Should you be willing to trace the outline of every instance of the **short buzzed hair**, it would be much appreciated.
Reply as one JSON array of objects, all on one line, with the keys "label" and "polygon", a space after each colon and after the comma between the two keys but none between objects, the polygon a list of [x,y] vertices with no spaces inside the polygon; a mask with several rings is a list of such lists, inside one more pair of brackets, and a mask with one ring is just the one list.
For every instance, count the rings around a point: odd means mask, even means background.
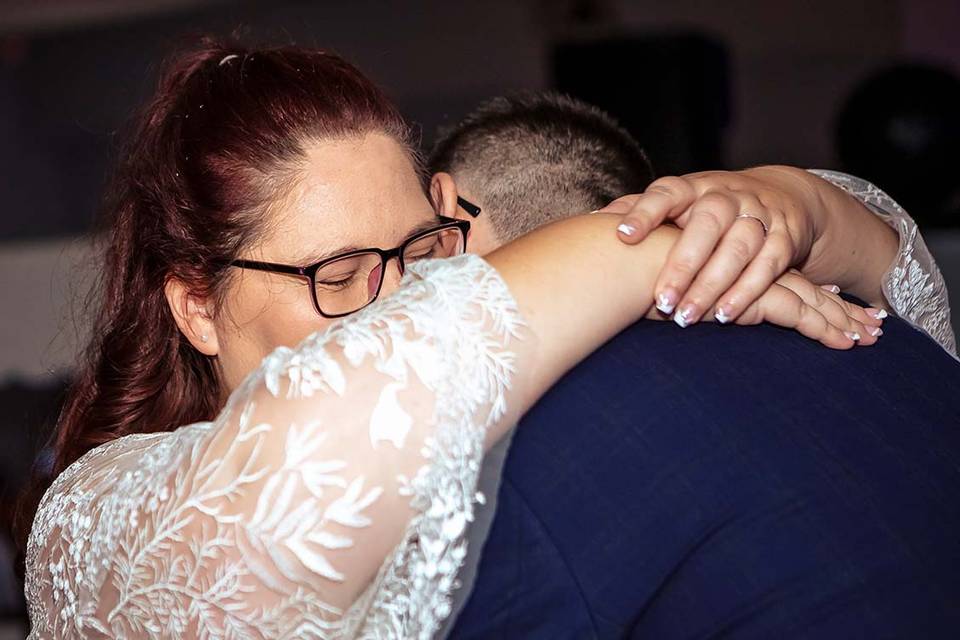
[{"label": "short buzzed hair", "polygon": [[625,194],[642,192],[654,177],[650,163],[637,141],[608,114],[596,107],[564,95],[542,92],[494,98],[482,104],[454,127],[443,131],[430,154],[430,170],[448,172],[480,200],[493,229],[501,241],[507,242],[551,221],[596,209]]}]

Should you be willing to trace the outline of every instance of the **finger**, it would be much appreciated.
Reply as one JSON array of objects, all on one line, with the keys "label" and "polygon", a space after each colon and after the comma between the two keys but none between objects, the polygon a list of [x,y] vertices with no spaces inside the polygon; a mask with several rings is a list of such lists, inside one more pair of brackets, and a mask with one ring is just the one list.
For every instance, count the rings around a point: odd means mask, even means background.
[{"label": "finger", "polygon": [[[828,299],[841,308],[841,309],[847,316],[863,326],[869,335],[877,337],[882,334],[882,329],[883,319],[887,317],[886,312],[880,309],[866,308],[852,302],[846,300],[831,291],[824,292]],[[804,279],[811,288],[813,285]]]},{"label": "finger", "polygon": [[[683,214],[696,200],[696,192],[691,184],[683,178],[675,176],[668,176],[653,182],[646,191],[635,199],[618,227],[618,236],[625,242],[632,244],[638,242],[652,230],[668,219],[673,219]],[[601,212],[608,212],[605,208]]]},{"label": "finger", "polygon": [[838,306],[851,322],[853,326],[847,329],[848,332],[854,332],[860,336],[858,343],[862,346],[868,346],[876,343],[883,334],[882,325],[882,320],[877,320],[869,316],[866,309],[853,303],[846,301],[834,294],[828,293],[827,295],[833,305]]},{"label": "finger", "polygon": [[833,349],[846,350],[856,345],[856,340],[839,328],[831,323],[815,308],[807,304],[795,293],[787,288],[775,283],[763,296],[752,304],[748,308],[737,321],[738,324],[753,324],[764,321],[797,331],[803,335]]},{"label": "finger", "polygon": [[870,326],[864,323],[869,318],[864,308],[844,300],[837,295],[813,284],[802,276],[788,272],[778,279],[778,284],[786,287],[795,293],[807,304],[817,309],[830,323],[851,335],[857,336],[858,345],[867,346],[874,344],[883,333],[879,326]]},{"label": "finger", "polygon": [[[713,307],[722,294],[731,287],[762,248],[765,239],[762,227],[754,221],[743,219],[736,219],[730,229],[722,238],[707,263],[699,272],[677,306],[678,313],[691,323],[699,320],[705,311]],[[721,322],[728,320],[721,313],[718,318]]]},{"label": "finger", "polygon": [[[658,278],[654,289],[659,310],[665,313],[670,313],[686,292],[700,270],[709,259],[718,243],[731,227],[739,208],[738,203],[727,194],[719,192],[709,192],[698,198],[692,207],[684,231],[669,252],[665,265]],[[678,316],[677,321],[681,326],[686,326],[682,318]]]},{"label": "finger", "polygon": [[630,194],[619,197],[605,206],[592,212],[593,213],[611,213],[621,215],[628,213],[632,208],[637,199],[641,197],[641,194]]},{"label": "finger", "polygon": [[879,308],[867,307],[865,311],[869,319],[865,324],[876,326],[882,325],[884,319],[890,316],[885,309]]},{"label": "finger", "polygon": [[792,246],[792,242],[786,233],[774,227],[766,238],[760,251],[733,285],[719,297],[717,312],[729,321],[738,317],[743,310],[759,298],[785,271],[789,263]]},{"label": "finger", "polygon": [[[848,303],[838,296],[840,300],[847,304],[851,304],[854,308],[863,309],[866,317],[861,321],[869,327],[877,327],[881,326],[883,322],[889,315],[886,309],[869,307],[864,308]],[[840,294],[840,287],[836,285],[831,284],[829,285],[821,285],[820,288],[834,294]]]}]

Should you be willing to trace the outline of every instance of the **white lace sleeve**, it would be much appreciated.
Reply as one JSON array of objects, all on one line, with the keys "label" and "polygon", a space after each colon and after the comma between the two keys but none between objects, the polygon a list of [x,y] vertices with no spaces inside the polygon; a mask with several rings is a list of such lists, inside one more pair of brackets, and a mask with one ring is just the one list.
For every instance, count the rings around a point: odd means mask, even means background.
[{"label": "white lace sleeve", "polygon": [[183,638],[429,638],[445,617],[465,549],[464,532],[478,498],[476,485],[487,427],[507,418],[516,353],[524,329],[515,304],[500,276],[479,257],[465,256],[445,261],[427,261],[411,266],[402,290],[291,349],[279,348],[237,389],[216,421],[182,427],[175,432],[128,436],[94,450],[64,472],[45,495],[31,533],[27,557],[27,592],[34,637]]},{"label": "white lace sleeve", "polygon": [[888,195],[870,182],[844,173],[826,170],[810,170],[816,175],[839,187],[856,198],[893,228],[899,234],[899,250],[896,259],[884,276],[882,287],[885,298],[897,315],[928,334],[950,353],[957,356],[956,340],[952,328],[949,301],[945,282],[914,221],[905,210]]}]

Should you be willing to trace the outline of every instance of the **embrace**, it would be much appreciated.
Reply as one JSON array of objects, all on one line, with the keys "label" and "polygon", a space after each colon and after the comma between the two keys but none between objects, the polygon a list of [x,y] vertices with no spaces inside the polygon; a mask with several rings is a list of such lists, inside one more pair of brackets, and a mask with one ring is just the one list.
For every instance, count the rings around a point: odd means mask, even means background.
[{"label": "embrace", "polygon": [[442,135],[425,161],[411,141],[410,127],[379,87],[333,53],[295,46],[256,49],[209,38],[171,57],[134,123],[105,198],[104,263],[96,327],[54,434],[54,465],[27,506],[26,587],[33,638],[454,638],[951,637],[960,632],[960,374],[944,281],[909,215],[877,187],[849,175],[777,166],[654,178],[640,146],[604,112],[570,98],[548,94],[492,99]]}]

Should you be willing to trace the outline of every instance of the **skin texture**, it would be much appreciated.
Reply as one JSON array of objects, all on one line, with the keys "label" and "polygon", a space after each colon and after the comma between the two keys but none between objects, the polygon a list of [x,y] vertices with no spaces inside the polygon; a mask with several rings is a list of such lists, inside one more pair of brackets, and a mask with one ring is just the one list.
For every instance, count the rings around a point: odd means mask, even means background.
[{"label": "skin texture", "polygon": [[[685,312],[690,323],[700,320],[711,305],[721,306],[727,318],[734,318],[790,266],[815,283],[834,285],[872,304],[876,313],[886,306],[880,285],[884,273],[895,257],[899,242],[895,232],[851,196],[821,178],[794,167],[771,165],[733,172],[714,171],[659,178],[642,194],[622,197],[601,210],[625,216],[617,234],[626,243],[636,242],[665,221],[683,228],[685,232],[669,256],[656,285],[656,296],[665,312]],[[754,219],[736,218],[741,212],[756,216],[764,225]],[[763,225],[770,233],[764,237]]]},{"label": "skin texture", "polygon": [[[468,220],[472,225],[467,249],[480,255],[485,255],[505,244],[492,227],[489,215],[484,215],[483,210],[482,197],[470,189],[468,185],[458,184],[450,174],[445,172],[437,172],[432,176],[430,186],[430,195],[433,202],[438,203],[439,209],[445,216]],[[458,195],[481,208],[481,214],[475,218],[471,216],[458,205],[456,200]]]},{"label": "skin texture", "polygon": [[[565,372],[630,323],[649,314],[652,305],[654,285],[660,268],[682,232],[671,226],[659,226],[638,244],[627,244],[616,240],[615,230],[621,219],[620,215],[599,213],[572,217],[544,226],[485,256],[505,280],[517,301],[532,336],[535,347],[529,355],[522,352],[530,347],[522,347],[517,367],[526,374],[517,378],[523,408],[529,406]],[[754,324],[766,321],[790,328],[839,350],[852,347],[839,328],[828,323],[816,307],[808,305],[794,291],[776,283],[744,312],[739,322]],[[506,425],[502,423],[493,430],[492,439],[498,437]],[[576,295],[557,295],[558,291],[575,291]]]},{"label": "skin texture", "polygon": [[[774,283],[786,284],[808,303],[827,313],[831,321],[843,321],[842,315],[851,312],[836,297],[824,294],[844,290],[872,303],[865,326],[846,326],[846,330],[863,338],[863,345],[879,335],[872,321],[884,317],[886,304],[880,286],[885,271],[896,255],[898,241],[895,232],[852,197],[830,183],[806,171],[786,166],[767,166],[741,171],[716,171],[660,178],[643,193],[623,196],[600,211],[623,215],[616,235],[629,245],[637,242],[662,223],[671,223],[685,230],[661,267],[654,293],[658,313],[647,314],[658,319],[671,316],[682,328],[701,320],[734,322]],[[456,204],[457,193],[483,208],[483,197],[473,192],[469,181],[440,171],[431,180],[431,199],[441,204],[446,216],[468,217]],[[496,249],[502,243],[483,214],[473,221],[475,244]],[[814,283],[827,284],[822,291],[799,281],[798,275]],[[739,213],[748,213],[755,218],[736,218]]]},{"label": "skin texture", "polygon": [[[702,300],[706,320],[749,325],[765,321],[796,329],[805,335],[833,348],[849,348],[857,344],[864,346],[874,345],[881,334],[882,316],[875,315],[878,309],[866,309],[846,302],[832,291],[819,288],[797,269],[791,269],[785,273],[780,273],[748,300],[745,307],[734,318],[720,313],[716,297]],[[470,216],[457,204],[457,195],[463,196],[483,209],[483,198],[471,190],[468,181],[455,179],[451,174],[440,172],[432,176],[430,192],[442,215],[471,220]],[[741,275],[748,261],[735,259],[737,251],[725,242],[716,247],[709,243],[699,248],[712,263],[721,263],[721,269],[732,280]],[[503,244],[482,212],[479,217],[472,220],[470,246],[476,251],[478,245],[495,250]],[[677,240],[663,260],[649,268],[658,273],[657,281],[661,282],[671,259],[676,260],[677,248],[684,242],[710,236],[705,230],[697,230],[696,234],[688,229],[681,234],[674,227],[668,235]],[[654,320],[668,320],[672,315],[651,305],[643,317]],[[756,221],[742,221],[747,232],[755,232],[762,241],[762,231]],[[630,195],[615,201],[611,206],[633,199],[643,199],[643,195]],[[751,187],[759,193],[771,185],[759,182]],[[697,321],[700,317],[691,318],[685,323],[678,322],[678,314],[672,317],[682,327]],[[878,283],[882,275],[882,270],[878,273],[868,272],[867,278],[874,277]],[[731,172],[713,172],[727,179],[737,174]],[[801,220],[810,214],[801,212],[795,215]],[[555,249],[559,252],[566,250],[561,242]],[[571,248],[576,238],[571,238],[565,245]],[[882,257],[876,264],[882,264]],[[485,255],[487,251],[477,251]]]},{"label": "skin texture", "polygon": [[[548,339],[539,345],[549,353],[549,371],[536,379],[551,380],[599,344],[583,337],[612,335],[614,327],[640,317],[664,319],[652,306],[655,278],[680,232],[668,226],[651,233],[649,240],[632,246],[618,241],[613,232],[621,216],[594,214],[558,222],[503,247],[485,223],[479,223],[467,243],[470,251],[487,254],[492,263],[510,270],[508,280],[530,319]],[[352,249],[374,247],[390,250],[436,219],[437,214],[470,219],[456,204],[457,189],[452,181],[433,180],[430,204],[409,156],[398,142],[380,133],[360,137],[318,142],[309,146],[306,160],[294,189],[267,210],[263,236],[239,258],[303,266]],[[195,297],[176,281],[167,282],[167,298],[181,331],[200,352],[216,357],[227,396],[277,345],[293,346],[312,333],[334,322],[315,312],[305,278],[237,268],[228,282],[224,305],[214,311],[211,302]],[[831,348],[846,349],[856,344],[844,331],[858,331],[861,344],[874,344],[876,337],[868,331],[881,323],[830,294],[815,295],[808,281],[795,276],[795,283],[780,281],[741,314],[739,325],[767,321],[793,328]],[[586,296],[613,315],[602,315],[589,330],[572,320],[581,315]],[[395,291],[402,276],[395,261],[388,266],[380,296]],[[577,291],[576,295],[557,295],[557,291]],[[624,296],[638,299],[619,301]]]},{"label": "skin texture", "polygon": [[[435,213],[424,192],[407,152],[393,139],[383,134],[370,134],[357,138],[318,142],[308,147],[308,158],[295,188],[268,212],[264,235],[239,258],[302,266],[313,264],[322,258],[355,248],[377,247],[390,250],[403,242],[416,228],[435,219]],[[182,332],[200,352],[217,356],[227,394],[278,345],[295,345],[309,334],[334,322],[317,314],[311,301],[307,280],[292,276],[237,268],[226,288],[225,303],[213,314],[207,301],[194,299],[176,283],[168,285],[167,296]],[[396,289],[401,276],[395,259],[389,264],[380,295],[384,296]]]}]

